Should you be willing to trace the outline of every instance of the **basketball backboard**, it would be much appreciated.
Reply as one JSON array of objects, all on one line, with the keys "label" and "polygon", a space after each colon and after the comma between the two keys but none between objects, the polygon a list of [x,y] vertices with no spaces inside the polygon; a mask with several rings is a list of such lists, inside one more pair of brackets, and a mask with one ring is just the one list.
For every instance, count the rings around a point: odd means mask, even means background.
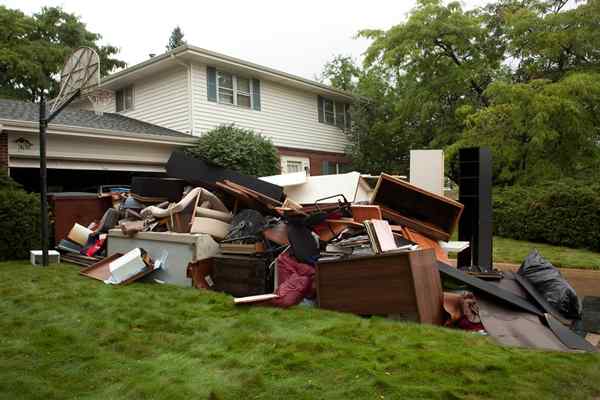
[{"label": "basketball backboard", "polygon": [[99,57],[96,51],[89,47],[82,47],[75,50],[67,59],[61,72],[60,83],[60,88],[58,96],[53,100],[49,111],[52,113],[71,100],[72,96],[77,93],[80,94],[90,92],[96,89],[100,82],[100,62]]}]

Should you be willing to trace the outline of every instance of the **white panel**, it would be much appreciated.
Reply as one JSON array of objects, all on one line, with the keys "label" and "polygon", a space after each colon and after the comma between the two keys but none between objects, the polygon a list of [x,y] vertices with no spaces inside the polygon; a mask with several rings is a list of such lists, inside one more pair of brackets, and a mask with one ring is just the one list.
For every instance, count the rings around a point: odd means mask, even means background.
[{"label": "white panel", "polygon": [[433,193],[440,195],[444,194],[443,188],[444,182],[444,155],[443,150],[410,150],[410,183],[418,187]]},{"label": "white panel", "polygon": [[199,135],[221,124],[234,123],[238,126],[251,129],[271,139],[276,146],[343,153],[347,144],[347,138],[343,131],[339,128],[318,122],[317,99],[316,94],[265,80],[261,80],[261,107],[260,111],[207,101],[206,65],[200,64],[192,64],[192,78],[194,135]]}]

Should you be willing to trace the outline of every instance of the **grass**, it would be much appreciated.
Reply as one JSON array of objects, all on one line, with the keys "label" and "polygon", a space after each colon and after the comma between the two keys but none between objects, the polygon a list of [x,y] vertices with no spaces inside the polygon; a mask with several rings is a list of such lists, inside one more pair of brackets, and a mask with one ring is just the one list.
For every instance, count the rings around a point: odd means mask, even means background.
[{"label": "grass", "polygon": [[587,399],[600,396],[600,356],[591,354],[569,354],[500,347],[485,337],[446,329],[376,318],[369,319],[304,307],[285,310],[257,307],[236,308],[227,295],[165,285],[137,283],[124,287],[114,287],[77,275],[78,268],[65,264],[48,268],[32,267],[25,262],[0,263],[0,398],[5,399],[318,399],[513,399],[532,398],[555,399]]},{"label": "grass", "polygon": [[[589,269],[600,270],[600,253],[584,249],[577,249],[540,243],[521,241],[495,236],[493,240],[493,261],[499,263],[508,263],[520,265],[527,255],[534,249],[538,249],[541,254],[555,266],[561,268],[584,269]],[[450,256],[456,258],[456,255],[451,254]],[[455,236],[452,240],[458,240]]]},{"label": "grass", "polygon": [[527,254],[534,249],[538,249],[541,254],[554,265],[561,268],[591,269],[600,270],[600,253],[584,249],[576,249],[565,247],[546,244],[528,242],[499,237],[494,237],[493,256],[495,262],[504,262],[508,263],[521,264]]}]

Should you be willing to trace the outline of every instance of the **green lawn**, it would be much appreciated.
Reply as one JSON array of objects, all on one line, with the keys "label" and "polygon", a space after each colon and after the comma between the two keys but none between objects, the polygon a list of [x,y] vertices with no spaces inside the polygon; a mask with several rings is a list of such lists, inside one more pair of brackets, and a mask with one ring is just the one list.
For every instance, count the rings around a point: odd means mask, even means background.
[{"label": "green lawn", "polygon": [[587,399],[600,396],[600,356],[589,354],[567,354],[499,347],[488,338],[457,331],[378,318],[368,319],[303,307],[286,310],[256,307],[236,308],[229,296],[165,285],[138,283],[125,287],[114,287],[77,275],[78,268],[67,264],[46,268],[32,267],[26,262],[0,263],[0,311],[2,331],[0,337],[0,398],[5,399],[314,399],[519,399],[526,398]]},{"label": "green lawn", "polygon": [[521,264],[523,260],[531,250],[538,249],[540,253],[556,267],[567,268],[592,269],[600,270],[600,253],[595,252],[583,249],[574,249],[566,247],[556,246],[545,244],[522,241],[499,237],[494,237],[494,245],[493,256],[495,262],[504,262],[517,264]]},{"label": "green lawn", "polygon": [[[521,264],[525,257],[534,249],[538,249],[542,255],[554,265],[561,268],[590,269],[600,270],[600,253],[584,249],[573,249],[571,248],[546,244],[515,240],[496,236],[493,240],[493,258],[494,262],[505,263]],[[454,254],[450,257],[456,257]],[[458,240],[454,237],[453,240]]]}]

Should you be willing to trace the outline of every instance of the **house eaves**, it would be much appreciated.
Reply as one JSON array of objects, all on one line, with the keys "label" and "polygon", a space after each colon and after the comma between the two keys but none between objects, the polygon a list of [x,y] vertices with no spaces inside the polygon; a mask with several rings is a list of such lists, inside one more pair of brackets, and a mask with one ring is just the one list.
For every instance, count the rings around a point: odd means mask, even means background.
[{"label": "house eaves", "polygon": [[[189,136],[190,137],[125,132],[111,130],[56,124],[49,124],[47,132],[51,134],[95,138],[104,140],[109,139],[118,141],[177,145],[186,146],[192,145],[197,141],[197,137]],[[38,122],[4,119],[0,119],[0,125],[3,131],[24,132],[38,132],[39,126]]]},{"label": "house eaves", "polygon": [[318,94],[329,96],[347,101],[355,99],[352,93],[334,88],[324,84],[295,75],[205,49],[187,44],[110,75],[102,79],[101,86],[107,89],[115,90],[135,80],[153,75],[166,69],[175,67],[183,61],[190,63],[194,61],[217,67],[225,68],[234,72],[250,72],[256,77],[276,82]]}]

